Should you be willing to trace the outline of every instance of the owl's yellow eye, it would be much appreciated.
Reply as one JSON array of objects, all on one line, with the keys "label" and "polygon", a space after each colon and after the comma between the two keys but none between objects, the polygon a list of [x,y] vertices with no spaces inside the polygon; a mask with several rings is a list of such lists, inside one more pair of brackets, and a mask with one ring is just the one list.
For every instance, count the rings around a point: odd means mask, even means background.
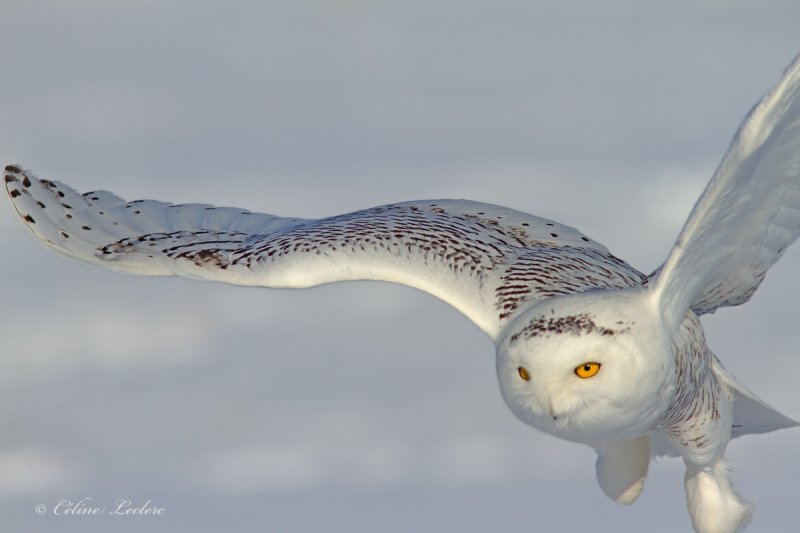
[{"label": "owl's yellow eye", "polygon": [[576,367],[574,371],[577,376],[583,379],[591,378],[597,374],[600,370],[601,364],[596,362],[587,362],[577,367]]},{"label": "owl's yellow eye", "polygon": [[520,366],[519,368],[518,366],[518,373],[521,379],[525,381],[529,381],[530,379],[530,375],[526,368]]}]

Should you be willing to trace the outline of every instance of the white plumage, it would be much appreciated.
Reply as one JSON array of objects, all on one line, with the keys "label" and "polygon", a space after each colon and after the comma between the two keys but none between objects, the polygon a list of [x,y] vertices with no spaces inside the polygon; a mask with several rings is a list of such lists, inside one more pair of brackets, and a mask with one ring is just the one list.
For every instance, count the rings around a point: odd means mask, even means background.
[{"label": "white plumage", "polygon": [[597,449],[596,479],[607,496],[623,504],[633,503],[642,491],[651,456],[662,454],[681,456],[686,464],[685,486],[691,519],[698,532],[729,532],[747,525],[752,507],[735,493],[723,455],[730,438],[798,425],[764,403],[729,374],[707,346],[698,315],[747,301],[773,265],[800,232],[800,57],[789,66],[779,84],[750,111],[721,164],[694,209],[663,266],[650,276],[644,275],[574,228],[505,208],[463,200],[432,200],[392,204],[319,220],[289,218],[197,204],[174,205],[150,200],[127,202],[108,192],[78,193],[61,183],[39,179],[16,166],[6,166],[4,179],[9,198],[21,221],[49,248],[72,259],[122,272],[149,275],[174,275],[254,286],[303,288],[343,280],[383,280],[416,287],[441,298],[466,315],[496,342],[499,385],[507,405],[520,420],[561,438],[584,443]]}]

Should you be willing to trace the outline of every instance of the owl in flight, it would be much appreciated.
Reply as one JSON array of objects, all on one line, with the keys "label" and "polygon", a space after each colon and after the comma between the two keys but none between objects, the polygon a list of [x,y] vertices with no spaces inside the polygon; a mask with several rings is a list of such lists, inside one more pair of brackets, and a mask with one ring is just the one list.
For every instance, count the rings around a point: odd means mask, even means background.
[{"label": "owl in flight", "polygon": [[72,259],[122,272],[146,275],[173,275],[252,286],[302,288],[344,280],[380,280],[408,285],[435,295],[466,315],[495,342],[499,386],[507,406],[523,422],[558,437],[591,446],[597,451],[596,477],[603,492],[618,503],[632,504],[641,493],[652,456],[669,455],[683,457],[688,508],[696,532],[731,532],[748,524],[752,508],[734,490],[723,454],[730,438],[794,426],[798,423],[772,409],[731,375],[707,346],[699,316],[746,302],[784,251],[800,234],[800,55],[775,87],[750,111],[662,266],[647,277],[575,228],[502,207],[463,200],[437,200],[396,203],[323,219],[286,218],[233,208],[143,200],[127,202],[107,191],[79,193],[61,183],[38,178],[14,165],[5,168],[4,180],[8,196],[20,220],[45,246]]}]

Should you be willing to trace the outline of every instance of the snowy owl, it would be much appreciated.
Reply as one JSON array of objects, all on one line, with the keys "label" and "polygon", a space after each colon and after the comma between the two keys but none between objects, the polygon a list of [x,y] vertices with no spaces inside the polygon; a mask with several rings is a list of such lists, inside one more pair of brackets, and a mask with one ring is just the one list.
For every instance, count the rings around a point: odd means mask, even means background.
[{"label": "snowy owl", "polygon": [[603,492],[618,503],[631,504],[639,497],[653,455],[681,456],[686,466],[685,487],[691,521],[698,532],[731,532],[748,524],[752,508],[734,490],[723,454],[730,438],[795,426],[796,422],[772,409],[730,375],[707,346],[698,316],[747,301],[788,246],[800,235],[800,55],[775,87],[750,111],[662,266],[648,277],[612,254],[609,250],[572,227],[502,207],[463,200],[429,200],[391,204],[317,220],[278,217],[234,208],[144,200],[128,202],[106,191],[79,193],[58,182],[37,178],[16,165],[5,167],[4,182],[12,205],[22,223],[49,248],[72,259],[126,273],[179,276],[253,286],[303,288],[344,280],[381,280],[412,286],[437,296],[462,312],[495,342],[499,386],[506,404],[521,421],[555,436],[591,446],[597,451],[596,478]]}]

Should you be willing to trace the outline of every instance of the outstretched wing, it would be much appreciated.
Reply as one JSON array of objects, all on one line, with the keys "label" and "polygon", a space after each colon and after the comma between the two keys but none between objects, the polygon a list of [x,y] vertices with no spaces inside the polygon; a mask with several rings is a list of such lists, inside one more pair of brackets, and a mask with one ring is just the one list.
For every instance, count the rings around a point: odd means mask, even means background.
[{"label": "outstretched wing", "polygon": [[786,70],[780,82],[748,114],[714,176],[696,204],[670,254],[651,285],[670,323],[678,325],[689,307],[699,314],[713,312],[719,307],[742,304],[750,298],[764,278],[768,269],[800,234],[800,55]]},{"label": "outstretched wing", "polygon": [[72,259],[122,272],[149,275],[173,275],[253,286],[299,288],[346,280],[381,280],[408,285],[436,295],[462,312],[494,339],[502,325],[533,299],[601,287],[624,287],[640,284],[645,277],[573,228],[506,208],[468,201],[439,200],[397,203],[319,220],[284,218],[233,208],[198,205],[174,205],[150,200],[127,202],[108,192],[79,193],[58,182],[40,180],[14,166],[6,167],[5,184],[12,203],[23,223],[49,248]]}]

